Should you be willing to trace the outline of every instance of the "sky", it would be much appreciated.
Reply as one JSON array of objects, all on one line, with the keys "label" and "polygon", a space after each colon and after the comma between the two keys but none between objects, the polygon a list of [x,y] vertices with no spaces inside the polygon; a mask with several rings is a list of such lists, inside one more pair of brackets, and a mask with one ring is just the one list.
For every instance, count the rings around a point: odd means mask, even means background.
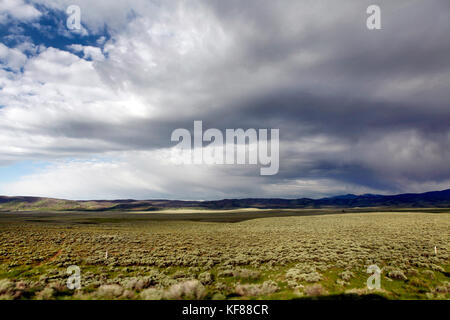
[{"label": "sky", "polygon": [[[42,196],[69,199],[186,199],[201,200],[254,197],[313,198],[344,194],[425,192],[450,188],[450,2],[446,0],[377,0],[381,13],[382,30],[368,30],[366,8],[374,1],[292,0],[200,0],[117,0],[0,0],[0,195]],[[261,176],[258,165],[237,165],[175,164],[171,159],[171,133],[178,128],[192,129],[195,120],[201,120],[205,128],[280,129],[280,167],[277,175]],[[70,30],[66,24],[70,4],[80,6],[81,30]]]}]

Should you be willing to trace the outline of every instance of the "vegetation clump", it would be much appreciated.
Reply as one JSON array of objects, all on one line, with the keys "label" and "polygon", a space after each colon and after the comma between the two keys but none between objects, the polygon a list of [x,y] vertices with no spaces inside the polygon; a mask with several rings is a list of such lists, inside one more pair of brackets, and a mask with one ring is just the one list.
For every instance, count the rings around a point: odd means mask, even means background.
[{"label": "vegetation clump", "polygon": [[[449,248],[449,213],[370,212],[366,213],[347,213],[343,215],[317,215],[255,219],[232,223],[218,223],[170,220],[173,215],[168,215],[167,221],[133,219],[113,214],[94,214],[80,217],[59,213],[49,218],[23,218],[8,214],[0,220],[0,299],[138,299],[149,300],[172,299],[284,299],[316,297],[326,295],[379,295],[389,299],[450,299],[449,284],[450,261]],[[375,264],[381,269],[381,290],[373,291],[367,290],[368,267]],[[74,290],[67,289],[67,266],[79,265],[81,273],[81,288]]]}]

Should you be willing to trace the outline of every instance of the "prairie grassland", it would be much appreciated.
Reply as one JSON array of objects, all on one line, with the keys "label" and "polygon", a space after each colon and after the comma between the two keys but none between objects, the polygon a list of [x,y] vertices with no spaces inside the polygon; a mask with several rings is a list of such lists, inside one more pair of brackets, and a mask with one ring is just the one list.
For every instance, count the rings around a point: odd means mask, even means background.
[{"label": "prairie grassland", "polygon": [[[328,215],[263,218],[230,223],[201,222],[197,221],[128,219],[122,215],[100,214],[74,219],[67,218],[69,214],[47,214],[17,218],[14,214],[3,214],[0,218],[0,299],[268,299],[376,298],[385,299],[450,299],[449,261],[450,213],[388,212],[371,212]],[[382,268],[381,289],[372,291],[367,289],[367,267],[374,264]],[[67,277],[66,270],[69,265],[78,265],[81,269],[81,289],[69,290],[66,285]]]}]

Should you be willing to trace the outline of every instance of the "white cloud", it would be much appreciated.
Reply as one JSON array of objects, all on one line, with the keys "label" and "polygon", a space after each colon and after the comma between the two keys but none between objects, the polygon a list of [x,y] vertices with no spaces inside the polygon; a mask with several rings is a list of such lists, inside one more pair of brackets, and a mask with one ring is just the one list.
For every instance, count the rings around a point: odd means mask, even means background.
[{"label": "white cloud", "polygon": [[25,54],[24,54],[19,50],[15,48],[9,48],[4,45],[5,44],[0,43],[0,67],[5,68],[9,68],[13,70],[14,71],[18,71],[23,67],[26,62],[27,58]]},{"label": "white cloud", "polygon": [[0,58],[11,68],[25,67],[23,73],[13,74],[4,71],[0,73],[0,84],[3,88],[0,98],[0,105],[8,107],[0,110],[0,159],[38,156],[58,157],[70,155],[76,156],[80,151],[101,152],[121,148],[113,141],[104,141],[100,138],[79,130],[74,126],[123,125],[141,119],[152,118],[152,110],[150,106],[143,104],[139,97],[122,91],[114,91],[102,81],[94,67],[95,61],[87,61],[67,52],[52,48],[41,48],[39,54],[28,59],[18,50],[0,45]]},{"label": "white cloud", "polygon": [[[38,0],[33,2],[64,12],[68,5],[80,5],[82,23],[90,33],[102,35],[96,47],[73,43],[64,50],[34,45],[28,38],[15,48],[0,45],[0,162],[33,159],[55,160],[69,158],[83,159],[108,155],[110,162],[60,162],[8,186],[11,192],[79,198],[171,196],[190,198],[211,197],[323,195],[340,191],[371,192],[376,190],[358,176],[360,168],[376,182],[386,180],[386,189],[439,185],[448,178],[449,138],[445,136],[448,94],[449,74],[445,66],[433,73],[433,64],[425,73],[416,68],[420,57],[447,51],[443,41],[433,50],[413,54],[414,35],[404,48],[388,49],[399,43],[395,32],[372,34],[348,17],[364,13],[362,3],[332,5],[328,2],[270,1],[247,1],[245,5],[236,1],[138,1]],[[168,151],[171,131],[182,125],[192,125],[193,119],[231,128],[244,126],[281,128],[281,174],[269,180],[258,177],[259,168],[190,167],[183,170],[165,164],[157,155]],[[25,21],[39,17],[32,6],[22,1],[1,2],[0,22],[10,16]],[[402,31],[409,22],[398,18],[395,26]],[[72,39],[61,21],[58,32]],[[423,134],[426,127],[440,132],[436,136]],[[112,35],[108,40],[102,33],[106,24]],[[385,5],[386,12],[401,5]],[[28,8],[18,15],[20,5]],[[214,187],[210,181],[222,181]],[[429,118],[431,125],[422,125]],[[411,62],[404,62],[413,55]]]},{"label": "white cloud", "polygon": [[26,3],[22,0],[2,0],[0,3],[0,23],[8,22],[8,17],[12,17],[12,18],[21,20],[22,21],[28,21],[36,19],[41,16],[41,12],[31,5]]},{"label": "white cloud", "polygon": [[50,196],[59,198],[82,199],[115,199],[122,198],[153,199],[157,198],[178,199],[199,199],[200,194],[203,200],[231,197],[241,197],[244,191],[246,196],[257,197],[274,197],[278,196],[291,197],[306,196],[315,197],[344,192],[365,192],[374,191],[373,189],[363,188],[353,184],[344,184],[328,179],[301,179],[272,183],[265,178],[253,174],[258,168],[245,166],[237,167],[232,166],[174,165],[171,160],[171,154],[169,150],[154,150],[156,151],[133,152],[108,154],[113,160],[96,160],[62,161],[51,164],[36,173],[22,177],[17,181],[0,186],[0,193],[10,195]]},{"label": "white cloud", "polygon": [[128,0],[117,0],[113,1],[105,0],[98,0],[94,1],[90,0],[30,0],[34,3],[44,5],[48,8],[65,12],[70,5],[76,5],[80,7],[81,11],[81,21],[82,25],[87,27],[89,31],[95,34],[102,33],[106,24],[113,32],[120,32],[128,23],[131,17],[137,14],[145,16],[150,20],[162,10],[166,8],[170,9],[173,5],[174,1],[170,0],[159,1],[137,0],[132,1]]},{"label": "white cloud", "polygon": [[68,48],[76,52],[82,52],[83,54],[83,59],[90,59],[96,61],[103,61],[105,58],[100,48],[91,46],[85,46],[77,44],[73,44],[73,45],[68,46]]}]

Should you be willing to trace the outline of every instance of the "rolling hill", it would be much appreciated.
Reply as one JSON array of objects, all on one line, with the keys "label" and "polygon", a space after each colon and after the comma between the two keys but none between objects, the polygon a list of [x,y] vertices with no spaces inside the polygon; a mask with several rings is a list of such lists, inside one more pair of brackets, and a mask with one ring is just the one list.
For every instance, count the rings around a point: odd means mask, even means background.
[{"label": "rolling hill", "polygon": [[412,193],[393,195],[375,195],[371,194],[359,195],[351,194],[318,199],[303,198],[295,199],[260,198],[236,199],[227,199],[212,201],[152,200],[102,200],[80,201],[35,197],[10,197],[0,196],[0,211],[43,211],[47,210],[58,211],[141,211],[154,211],[171,208],[227,209],[251,208],[270,209],[309,208],[343,208],[396,207],[419,208],[450,208],[450,189],[447,190],[429,192],[416,194]]}]

